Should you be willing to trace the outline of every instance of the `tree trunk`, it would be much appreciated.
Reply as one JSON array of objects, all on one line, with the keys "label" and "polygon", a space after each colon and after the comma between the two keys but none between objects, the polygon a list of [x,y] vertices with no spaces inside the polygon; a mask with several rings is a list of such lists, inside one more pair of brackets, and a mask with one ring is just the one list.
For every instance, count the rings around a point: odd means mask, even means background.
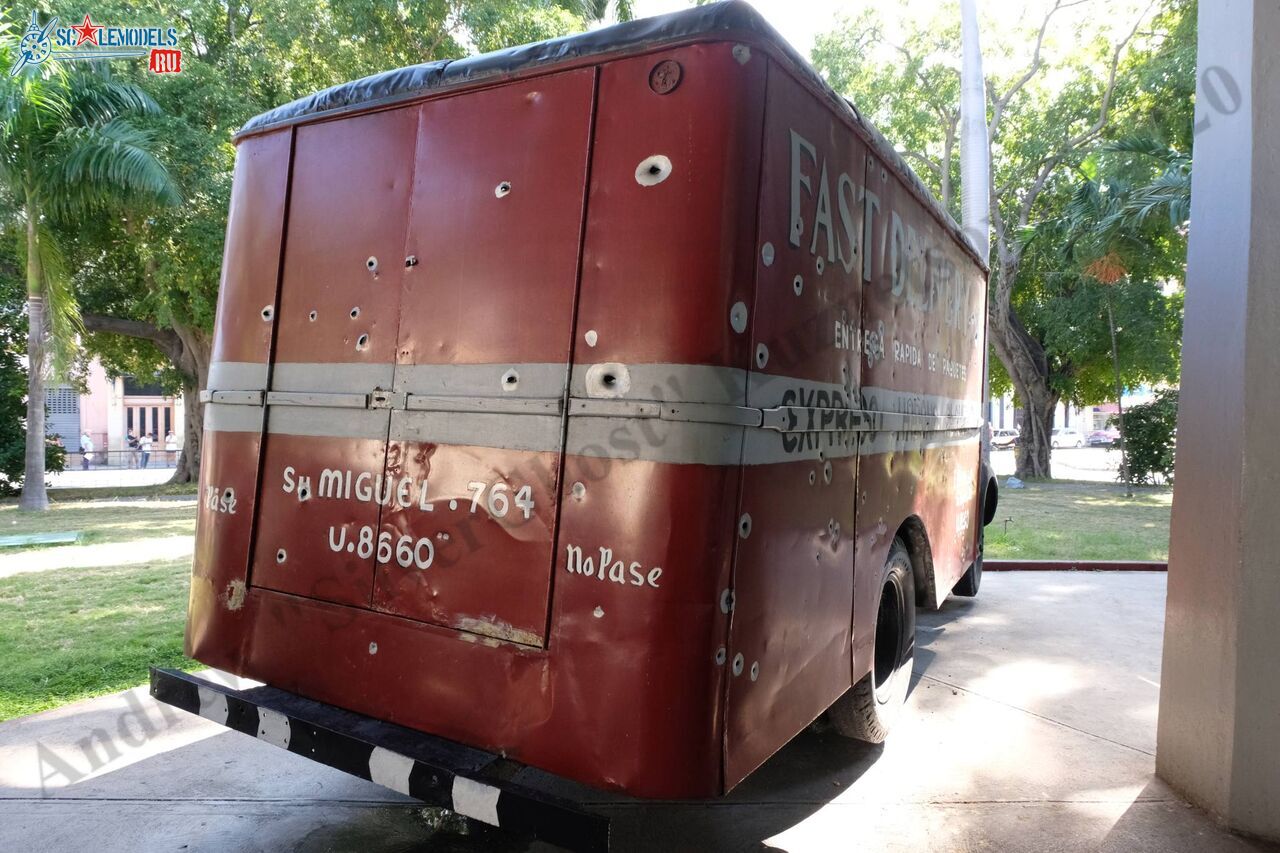
[{"label": "tree trunk", "polygon": [[172,329],[162,328],[145,321],[91,314],[83,314],[85,329],[91,332],[116,334],[153,341],[183,376],[184,410],[184,442],[171,483],[198,482],[200,463],[204,405],[200,400],[200,391],[206,388],[211,354],[210,334],[196,327],[174,320]]},{"label": "tree trunk", "polygon": [[185,420],[183,447],[171,483],[198,482],[201,460],[204,403],[200,399],[200,392],[207,387],[208,373],[211,355],[211,342],[208,334],[197,328],[175,321],[174,329],[183,346],[179,366],[184,378],[183,384]]},{"label": "tree trunk", "polygon": [[19,505],[20,509],[38,511],[48,510],[48,501],[45,480],[46,441],[45,412],[46,407],[45,352],[46,307],[40,262],[37,232],[38,224],[38,213],[29,202],[27,210],[28,366],[28,392],[26,422],[25,467],[23,487]]},{"label": "tree trunk", "polygon": [[1009,376],[1023,407],[1025,415],[1016,456],[1016,476],[1022,479],[1051,477],[1051,436],[1055,408],[1060,398],[1050,385],[1048,359],[1043,347],[1026,330],[1010,304],[1012,287],[1018,268],[1018,258],[1006,255],[993,272],[995,283],[989,309],[989,330],[990,342]]}]

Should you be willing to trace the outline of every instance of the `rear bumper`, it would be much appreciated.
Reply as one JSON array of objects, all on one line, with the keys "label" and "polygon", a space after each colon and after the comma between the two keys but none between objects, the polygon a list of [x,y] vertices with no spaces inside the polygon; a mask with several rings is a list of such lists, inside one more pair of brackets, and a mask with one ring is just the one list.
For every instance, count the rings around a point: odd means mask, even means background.
[{"label": "rear bumper", "polygon": [[607,851],[609,847],[609,820],[566,798],[540,791],[520,779],[522,766],[501,756],[307,699],[267,685],[240,691],[179,671],[152,668],[150,693],[158,700],[294,753],[466,817],[576,851]]}]

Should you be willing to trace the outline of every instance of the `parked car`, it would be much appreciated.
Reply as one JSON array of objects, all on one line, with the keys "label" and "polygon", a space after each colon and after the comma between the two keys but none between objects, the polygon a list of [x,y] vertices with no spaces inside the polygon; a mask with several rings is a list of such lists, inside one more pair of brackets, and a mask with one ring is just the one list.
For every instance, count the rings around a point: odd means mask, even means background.
[{"label": "parked car", "polygon": [[996,429],[992,431],[991,440],[991,447],[1001,449],[1013,448],[1019,437],[1019,431],[1015,429]]},{"label": "parked car", "polygon": [[1113,427],[1109,427],[1105,429],[1093,431],[1088,435],[1087,444],[1091,447],[1099,446],[1104,447],[1113,447],[1119,444],[1121,436],[1119,430]]},{"label": "parked car", "polygon": [[1084,446],[1085,442],[1085,438],[1082,432],[1078,428],[1065,427],[1052,429],[1051,438],[1051,445],[1053,448],[1068,447],[1072,447],[1079,448]]}]

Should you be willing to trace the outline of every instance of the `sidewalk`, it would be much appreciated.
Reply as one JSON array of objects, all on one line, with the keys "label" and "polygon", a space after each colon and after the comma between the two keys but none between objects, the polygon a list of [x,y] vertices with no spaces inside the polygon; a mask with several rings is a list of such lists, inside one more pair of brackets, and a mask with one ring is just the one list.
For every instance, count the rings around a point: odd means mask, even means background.
[{"label": "sidewalk", "polygon": [[[883,851],[1001,851],[1203,853],[1276,849],[1225,833],[1153,777],[1165,577],[1160,573],[1005,573],[987,576],[977,600],[950,599],[940,612],[920,615],[916,675],[903,723],[883,748],[845,741],[831,733],[805,732],[724,800],[687,803],[629,802],[612,806],[615,850]],[[483,828],[465,837],[437,827],[438,815],[396,794],[205,721],[153,704],[140,689],[0,724],[0,849],[113,853],[140,850],[239,851],[545,851]]]}]

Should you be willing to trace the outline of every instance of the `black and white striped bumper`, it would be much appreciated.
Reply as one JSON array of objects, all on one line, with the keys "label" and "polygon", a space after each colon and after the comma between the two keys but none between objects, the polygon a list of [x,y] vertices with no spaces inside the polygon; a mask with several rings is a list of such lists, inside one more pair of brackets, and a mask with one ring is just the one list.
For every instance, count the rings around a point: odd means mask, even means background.
[{"label": "black and white striped bumper", "polygon": [[268,686],[239,691],[180,671],[152,668],[150,693],[156,699],[294,753],[463,816],[575,851],[607,851],[609,846],[609,819],[562,798],[544,793],[512,779],[520,765],[496,755],[441,738],[336,708]]}]

